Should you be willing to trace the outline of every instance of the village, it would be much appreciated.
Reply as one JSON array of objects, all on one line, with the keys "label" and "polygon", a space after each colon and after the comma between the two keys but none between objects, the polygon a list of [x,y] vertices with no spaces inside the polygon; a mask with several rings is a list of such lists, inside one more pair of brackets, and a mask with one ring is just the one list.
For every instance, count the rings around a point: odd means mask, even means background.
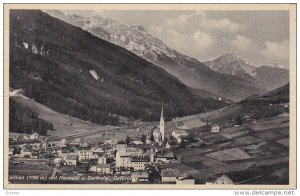
[{"label": "village", "polygon": [[[143,135],[139,138],[135,137],[131,139],[128,135],[124,140],[114,142],[111,140],[106,140],[102,142],[94,143],[84,141],[80,138],[71,139],[63,138],[60,140],[50,140],[47,138],[41,139],[40,135],[35,132],[28,136],[19,136],[15,139],[10,140],[15,144],[10,146],[9,151],[11,170],[21,171],[22,167],[25,173],[32,169],[27,164],[32,162],[31,166],[38,170],[43,170],[46,175],[51,175],[50,179],[71,180],[73,175],[78,176],[90,175],[87,179],[101,179],[112,182],[118,180],[134,183],[165,183],[188,184],[195,184],[195,180],[187,174],[181,172],[177,169],[172,169],[168,168],[168,164],[180,162],[174,154],[173,149],[183,144],[191,143],[191,139],[186,131],[178,129],[174,130],[169,138],[165,137],[163,110],[162,108],[161,114],[160,125],[155,128],[152,134]],[[101,175],[106,178],[93,178],[92,175]],[[42,163],[36,160],[51,160]],[[11,175],[11,179],[18,178],[17,176]],[[213,131],[217,131],[217,127],[213,127]],[[32,164],[35,162],[39,163],[36,165]],[[55,177],[58,174],[59,178]],[[35,179],[31,177],[28,179]],[[78,180],[80,178],[73,178]]]},{"label": "village", "polygon": [[[123,140],[115,140],[109,139],[96,142],[93,140],[85,140],[79,137],[72,137],[54,138],[45,136],[41,136],[35,132],[30,135],[16,135],[15,138],[10,138],[9,159],[10,157],[10,181],[20,181],[25,180],[25,183],[36,183],[42,181],[49,183],[144,183],[181,184],[234,184],[234,181],[224,174],[227,172],[218,172],[218,167],[213,165],[218,161],[223,164],[227,162],[240,161],[242,165],[244,160],[248,168],[250,158],[250,154],[240,148],[241,143],[237,144],[232,143],[236,138],[239,140],[245,138],[250,141],[243,141],[248,145],[255,144],[263,140],[250,138],[247,134],[251,134],[254,132],[246,130],[245,126],[241,126],[237,124],[230,124],[231,128],[226,128],[220,132],[220,127],[216,124],[207,123],[208,130],[199,134],[199,126],[206,124],[198,119],[176,122],[172,128],[168,127],[168,134],[165,133],[166,129],[164,116],[162,107],[159,125],[153,127],[152,131],[139,137],[131,137],[127,135]],[[201,164],[211,162],[204,170],[208,171],[213,170],[212,174],[203,180],[199,180],[197,176],[204,177],[203,171],[186,166],[195,159],[201,159]],[[251,126],[257,126],[257,122],[250,115],[245,115],[241,120]],[[195,156],[191,155],[186,160],[185,156],[194,152]],[[226,153],[230,157],[221,161]],[[289,117],[281,115],[280,119],[286,119]],[[204,154],[196,156],[195,154],[203,151]],[[197,126],[196,132],[192,129]],[[215,170],[219,175],[214,175]]]}]

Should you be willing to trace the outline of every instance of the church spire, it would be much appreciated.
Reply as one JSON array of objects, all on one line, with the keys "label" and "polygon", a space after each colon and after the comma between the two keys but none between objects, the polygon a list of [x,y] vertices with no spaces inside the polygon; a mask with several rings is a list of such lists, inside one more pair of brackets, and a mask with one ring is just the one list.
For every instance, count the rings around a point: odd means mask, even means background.
[{"label": "church spire", "polygon": [[163,109],[163,105],[162,107],[160,121],[160,131],[162,139],[163,142],[164,140],[165,136],[164,132],[165,132],[164,128],[165,130],[164,126],[164,122]]},{"label": "church spire", "polygon": [[161,115],[160,120],[164,120],[163,113],[163,106],[162,104]]}]

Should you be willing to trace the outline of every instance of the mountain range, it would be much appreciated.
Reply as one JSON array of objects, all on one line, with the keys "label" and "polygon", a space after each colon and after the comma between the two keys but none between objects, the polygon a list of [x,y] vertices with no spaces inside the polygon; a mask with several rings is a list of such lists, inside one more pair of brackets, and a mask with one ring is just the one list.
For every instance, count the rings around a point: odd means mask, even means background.
[{"label": "mountain range", "polygon": [[242,78],[246,80],[250,80],[258,86],[262,86],[269,91],[279,87],[286,84],[289,80],[289,71],[285,69],[279,67],[263,66],[258,67],[248,62],[242,58],[237,56],[233,52],[229,52],[216,58],[215,59],[203,62],[205,64],[213,70],[222,73],[233,75]]},{"label": "mountain range", "polygon": [[50,16],[40,10],[11,10],[10,15],[10,44],[9,55],[10,65],[9,86],[14,89],[23,89],[24,95],[58,112],[84,120],[102,124],[110,124],[114,122],[112,113],[128,117],[151,121],[159,119],[162,103],[165,109],[166,119],[173,117],[199,113],[223,107],[227,104],[209,96],[203,96],[184,84],[178,79],[161,68],[121,47],[101,39],[82,29]]},{"label": "mountain range", "polygon": [[[235,101],[239,101],[253,94],[262,94],[270,90],[278,87],[288,82],[288,70],[268,67],[258,68],[231,54],[226,54],[211,61],[201,62],[194,58],[182,54],[174,49],[170,48],[164,43],[146,30],[143,26],[122,24],[115,20],[109,19],[99,16],[86,17],[78,14],[67,15],[60,11],[56,10],[43,10],[48,14],[59,19],[81,28],[100,38],[120,46],[126,49],[140,57],[167,71],[189,87],[205,91],[220,97],[226,98]],[[279,80],[269,75],[274,73],[281,76]]]}]

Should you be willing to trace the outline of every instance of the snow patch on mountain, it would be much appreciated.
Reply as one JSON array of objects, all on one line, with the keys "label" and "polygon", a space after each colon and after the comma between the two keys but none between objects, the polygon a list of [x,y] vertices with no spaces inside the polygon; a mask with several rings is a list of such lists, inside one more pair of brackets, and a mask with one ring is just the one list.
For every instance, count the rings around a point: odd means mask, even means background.
[{"label": "snow patch on mountain", "polygon": [[95,80],[99,80],[99,78],[100,78],[95,70],[89,70],[89,72],[93,77]]},{"label": "snow patch on mountain", "polygon": [[27,49],[28,49],[28,43],[24,42],[22,43],[24,48]]},{"label": "snow patch on mountain", "polygon": [[31,49],[32,53],[37,54],[38,54],[38,52],[37,48],[35,44],[32,44]]}]

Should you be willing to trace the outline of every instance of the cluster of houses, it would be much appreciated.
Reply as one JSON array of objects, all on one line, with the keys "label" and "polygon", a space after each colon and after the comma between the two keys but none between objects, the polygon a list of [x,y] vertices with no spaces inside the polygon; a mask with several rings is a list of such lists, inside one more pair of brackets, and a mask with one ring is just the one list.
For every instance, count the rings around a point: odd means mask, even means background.
[{"label": "cluster of houses", "polygon": [[[172,168],[168,168],[168,165],[179,162],[175,156],[173,151],[172,144],[166,140],[163,113],[163,108],[162,110],[159,127],[153,130],[152,136],[147,134],[146,140],[138,139],[134,139],[129,142],[115,142],[111,140],[107,140],[96,144],[89,143],[84,141],[80,138],[71,139],[63,138],[59,140],[50,140],[46,137],[42,140],[36,132],[21,140],[30,140],[33,142],[26,142],[16,145],[11,145],[9,152],[10,157],[15,158],[27,158],[36,159],[41,158],[50,160],[53,167],[63,175],[75,174],[79,171],[78,175],[90,174],[105,175],[126,175],[130,176],[133,183],[144,183],[149,181],[149,167],[155,168],[160,176],[159,182],[164,183],[189,184],[195,184],[195,180],[185,173],[181,172],[177,169]],[[187,131],[180,129],[175,129],[171,134],[172,138],[179,144],[183,142],[188,136]],[[219,132],[220,129],[218,125],[211,125],[211,132]],[[224,175],[219,181],[226,181]],[[163,170],[160,166],[164,166]]]},{"label": "cluster of houses", "polygon": [[[162,164],[177,163],[176,157],[171,149],[166,148],[166,143],[161,144],[154,142],[150,145],[145,144],[139,146],[132,144],[116,144],[112,143],[108,144],[102,143],[97,146],[92,145],[83,141],[79,138],[68,140],[64,138],[59,141],[49,141],[47,140],[29,144],[27,143],[16,145],[10,148],[10,158],[16,158],[37,159],[41,158],[43,159],[47,158],[51,160],[53,167],[54,167],[61,171],[62,175],[74,174],[75,169],[83,166],[84,164],[86,167],[85,174],[112,175],[130,175],[133,182],[147,182],[149,178],[149,174],[147,171],[147,166],[156,166]],[[161,173],[161,183],[179,182],[177,183],[189,182],[182,178],[184,175],[178,175],[179,172],[163,170]],[[169,173],[173,173],[171,177]],[[175,134],[175,137],[180,137]]]}]

